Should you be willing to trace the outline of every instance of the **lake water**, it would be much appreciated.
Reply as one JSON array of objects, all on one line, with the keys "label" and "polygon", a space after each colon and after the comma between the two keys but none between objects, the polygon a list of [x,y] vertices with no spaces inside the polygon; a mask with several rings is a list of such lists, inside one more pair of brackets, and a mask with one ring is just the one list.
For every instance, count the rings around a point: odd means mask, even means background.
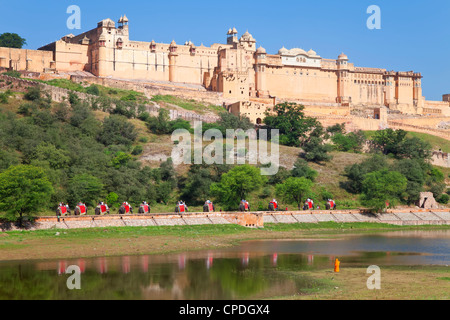
[{"label": "lake water", "polygon": [[[236,247],[209,251],[162,255],[129,256],[51,261],[30,261],[0,262],[0,300],[27,299],[109,299],[167,300],[182,299],[187,300],[258,299],[268,297],[288,295],[320,286],[314,279],[302,275],[301,271],[324,269],[333,270],[335,258],[341,260],[341,267],[359,267],[395,265],[450,265],[450,230],[432,231],[394,232],[372,235],[350,235],[328,240],[248,241]],[[68,290],[67,281],[71,274],[65,274],[66,268],[72,265],[78,266],[81,271],[81,290]]]}]

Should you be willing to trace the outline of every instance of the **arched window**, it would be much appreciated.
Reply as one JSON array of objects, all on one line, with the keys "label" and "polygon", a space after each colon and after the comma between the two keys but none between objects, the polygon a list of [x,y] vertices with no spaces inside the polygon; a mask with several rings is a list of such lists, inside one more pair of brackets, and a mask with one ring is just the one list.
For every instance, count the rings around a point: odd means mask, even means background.
[{"label": "arched window", "polygon": [[123,42],[121,38],[119,38],[116,43],[118,49],[122,49],[123,47]]}]

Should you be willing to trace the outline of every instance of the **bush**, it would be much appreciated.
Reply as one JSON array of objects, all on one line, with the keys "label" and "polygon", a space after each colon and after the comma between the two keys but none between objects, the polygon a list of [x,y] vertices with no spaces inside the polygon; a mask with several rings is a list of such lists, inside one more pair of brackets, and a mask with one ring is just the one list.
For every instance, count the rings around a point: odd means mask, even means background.
[{"label": "bush", "polygon": [[137,99],[137,95],[139,94],[132,92],[127,95],[122,97],[120,100],[125,101],[136,101]]},{"label": "bush", "polygon": [[89,94],[99,96],[100,94],[99,88],[95,85],[94,84],[86,88],[86,93]]},{"label": "bush", "polygon": [[147,143],[148,142],[148,138],[146,137],[140,137],[139,140],[139,142],[143,143]]},{"label": "bush", "polygon": [[29,87],[27,91],[24,96],[25,99],[31,101],[36,101],[40,99],[42,95],[41,89],[38,87]]},{"label": "bush", "polygon": [[125,117],[117,115],[112,115],[104,119],[103,123],[103,127],[98,138],[99,142],[100,142],[107,146],[114,144],[118,144],[131,145],[135,141],[137,137],[137,133],[133,124],[129,122]]},{"label": "bush", "polygon": [[8,71],[2,74],[4,75],[17,78],[21,78],[21,73],[17,71],[14,70]]},{"label": "bush", "polygon": [[8,102],[8,95],[5,93],[0,93],[0,104],[7,104]]},{"label": "bush", "polygon": [[442,194],[437,200],[437,202],[441,204],[446,204],[444,205],[448,204],[449,200],[450,200],[450,196],[447,194]]},{"label": "bush", "polygon": [[139,145],[137,146],[135,146],[132,151],[131,154],[133,155],[137,155],[135,156],[142,154],[143,152],[143,147]]},{"label": "bush", "polygon": [[150,114],[147,112],[146,111],[139,113],[138,118],[138,119],[145,122],[148,121],[149,117],[150,119]]}]

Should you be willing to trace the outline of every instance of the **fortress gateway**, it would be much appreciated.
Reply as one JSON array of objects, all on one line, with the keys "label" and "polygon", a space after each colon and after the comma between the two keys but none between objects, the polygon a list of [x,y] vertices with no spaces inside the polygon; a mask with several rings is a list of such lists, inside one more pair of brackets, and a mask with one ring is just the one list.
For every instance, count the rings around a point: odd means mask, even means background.
[{"label": "fortress gateway", "polygon": [[0,48],[0,67],[40,72],[62,72],[87,71],[99,77],[198,84],[209,90],[222,93],[224,98],[236,102],[231,111],[246,114],[255,122],[261,122],[266,108],[273,105],[274,101],[293,101],[317,104],[334,104],[340,106],[359,106],[378,107],[382,106],[405,113],[421,115],[425,113],[444,114],[449,107],[449,102],[434,102],[428,106],[422,94],[421,74],[413,71],[405,72],[388,71],[384,69],[359,67],[353,65],[345,54],[340,54],[337,59],[324,59],[314,51],[295,48],[289,50],[283,47],[277,54],[269,54],[261,47],[257,48],[255,39],[247,31],[239,37],[236,28],[228,30],[226,44],[214,44],[209,47],[195,45],[189,41],[183,44],[176,44],[174,40],[169,44],[150,42],[130,41],[128,20],[125,15],[119,19],[117,26],[110,18],[99,22],[96,28],[77,36],[68,35],[55,42],[42,47],[38,51],[26,50],[16,50],[23,56],[17,57],[12,49]]}]

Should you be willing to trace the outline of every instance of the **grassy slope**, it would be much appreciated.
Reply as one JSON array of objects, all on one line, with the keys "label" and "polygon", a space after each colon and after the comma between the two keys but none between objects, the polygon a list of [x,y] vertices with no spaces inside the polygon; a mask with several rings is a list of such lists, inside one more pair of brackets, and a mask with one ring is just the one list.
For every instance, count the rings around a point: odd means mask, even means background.
[{"label": "grassy slope", "polygon": [[172,104],[180,107],[186,110],[195,112],[203,115],[206,111],[211,113],[218,114],[221,112],[224,112],[224,108],[220,106],[209,104],[202,103],[192,99],[184,99],[170,95],[154,95],[151,100],[163,106],[167,104]]},{"label": "grassy slope", "polygon": [[[223,107],[215,105],[203,103],[192,99],[185,99],[169,95],[155,95],[149,101],[143,93],[130,90],[119,89],[107,87],[100,85],[96,85],[99,90],[101,96],[107,97],[120,100],[130,98],[139,103],[147,104],[152,101],[157,103],[164,107],[170,108],[170,105],[175,105],[186,110],[201,114],[209,113],[218,114],[224,111]],[[79,84],[66,79],[55,79],[46,81],[30,79],[31,80],[37,81],[58,87],[79,92],[86,92],[86,88],[91,85],[87,83]]]},{"label": "grassy slope", "polygon": [[[432,146],[434,150],[438,150],[440,149],[444,152],[450,152],[450,141],[447,140],[443,138],[424,133],[410,132],[408,132],[407,137],[410,138],[416,137],[426,141]],[[371,138],[373,135],[375,131],[365,131],[366,138]]]}]

